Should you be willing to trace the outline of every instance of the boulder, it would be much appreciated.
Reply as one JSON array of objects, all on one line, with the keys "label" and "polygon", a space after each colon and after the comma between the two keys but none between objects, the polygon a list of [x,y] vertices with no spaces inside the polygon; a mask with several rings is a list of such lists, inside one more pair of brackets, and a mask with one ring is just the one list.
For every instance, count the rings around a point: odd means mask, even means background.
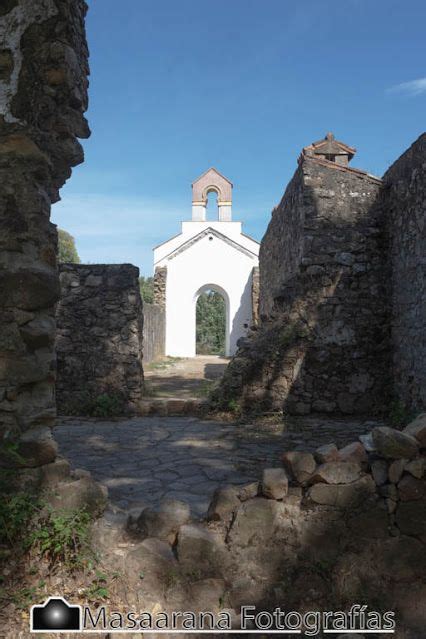
[{"label": "boulder", "polygon": [[65,458],[58,457],[54,462],[45,465],[40,468],[41,474],[41,480],[42,486],[47,487],[56,485],[58,482],[63,481],[70,477],[71,473],[71,468],[69,463]]},{"label": "boulder", "polygon": [[408,424],[404,430],[404,432],[416,438],[419,443],[421,448],[426,448],[426,413],[423,413],[414,420]]},{"label": "boulder", "polygon": [[412,501],[426,498],[426,482],[416,478],[410,475],[405,475],[401,480],[398,485],[398,494],[401,501]]},{"label": "boulder", "polygon": [[367,475],[350,484],[342,485],[336,485],[320,483],[313,485],[308,492],[308,497],[314,502],[322,505],[326,505],[344,508],[352,507],[361,504],[375,493],[375,484],[372,478]]},{"label": "boulder", "polygon": [[108,498],[107,488],[91,479],[87,478],[82,478],[75,481],[63,482],[59,483],[55,486],[53,495],[49,499],[49,503],[54,509],[72,512],[84,510],[94,516],[101,515],[106,506]]},{"label": "boulder", "polygon": [[369,433],[362,435],[360,435],[358,439],[362,444],[367,452],[367,453],[371,453],[376,451],[373,439],[372,434],[370,431]]},{"label": "boulder", "polygon": [[223,559],[225,547],[221,538],[204,527],[200,525],[188,525],[181,526],[178,533],[177,554],[179,562],[185,569],[186,572],[208,573],[206,576],[221,575],[225,568]]},{"label": "boulder", "polygon": [[329,462],[319,466],[311,477],[309,481],[310,484],[322,483],[333,484],[347,484],[356,481],[361,476],[361,469],[358,463],[351,462]]},{"label": "boulder", "polygon": [[174,499],[166,499],[161,501],[157,507],[148,507],[143,510],[134,525],[130,526],[131,530],[139,536],[143,538],[157,538],[165,540],[171,535],[177,533],[178,529],[189,521],[190,517],[190,508],[187,503]]},{"label": "boulder", "polygon": [[259,494],[259,490],[260,486],[259,482],[252,482],[239,487],[238,497],[242,502],[255,497]]},{"label": "boulder", "polygon": [[239,487],[226,486],[224,487],[220,487],[214,491],[213,497],[208,509],[207,518],[210,521],[228,521],[241,504],[239,497]]},{"label": "boulder", "polygon": [[290,451],[282,454],[282,460],[286,469],[298,483],[302,484],[305,483],[316,469],[316,461],[311,453],[295,451]]},{"label": "boulder", "polygon": [[193,582],[190,586],[191,606],[193,610],[210,611],[216,614],[218,613],[221,606],[221,602],[225,592],[225,582],[223,579],[215,578],[208,578]]},{"label": "boulder", "polygon": [[273,536],[278,524],[279,516],[284,514],[285,508],[284,503],[258,497],[243,503],[238,512],[230,530],[229,537],[231,544],[244,547],[254,544],[257,541],[264,543]]},{"label": "boulder", "polygon": [[423,458],[418,458],[405,464],[404,470],[409,473],[415,478],[420,479],[424,476],[426,469],[426,458],[422,457]]},{"label": "boulder", "polygon": [[262,494],[268,498],[277,500],[282,499],[288,494],[288,478],[284,469],[280,468],[270,468],[268,469],[264,469],[262,479]]},{"label": "boulder", "polygon": [[398,483],[403,473],[405,465],[408,461],[405,459],[399,459],[392,462],[389,467],[388,472],[388,477],[390,482],[394,484]]},{"label": "boulder", "polygon": [[18,453],[22,460],[19,464],[23,467],[37,467],[52,463],[56,458],[58,450],[57,444],[53,438],[50,428],[44,427],[39,427],[23,433],[18,444]]},{"label": "boulder", "polygon": [[315,458],[320,464],[339,460],[339,452],[337,446],[334,444],[330,444],[324,445],[316,449],[314,454]]},{"label": "boulder", "polygon": [[364,447],[361,442],[354,442],[350,444],[339,450],[339,459],[342,461],[352,461],[358,463],[364,463],[368,461],[367,453]]},{"label": "boulder", "polygon": [[419,442],[411,435],[386,426],[375,427],[372,433],[374,443],[378,453],[385,458],[394,459],[405,458],[410,459],[416,456],[419,451]]},{"label": "boulder", "polygon": [[381,486],[387,482],[388,478],[388,466],[385,460],[380,459],[372,462],[371,466],[371,470],[373,478],[377,486]]}]

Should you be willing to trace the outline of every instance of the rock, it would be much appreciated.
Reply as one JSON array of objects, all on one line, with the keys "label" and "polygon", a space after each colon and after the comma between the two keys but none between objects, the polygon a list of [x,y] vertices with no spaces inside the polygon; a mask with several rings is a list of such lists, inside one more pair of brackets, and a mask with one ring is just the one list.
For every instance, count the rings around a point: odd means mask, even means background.
[{"label": "rock", "polygon": [[393,500],[396,501],[398,500],[398,492],[396,486],[393,484],[386,484],[384,485],[379,487],[378,492],[379,490],[379,494],[385,498],[388,498]]},{"label": "rock", "polygon": [[241,503],[239,497],[239,491],[238,487],[227,486],[225,487],[220,487],[215,490],[213,497],[208,509],[207,515],[207,519],[211,521],[228,521],[234,512],[237,510]]},{"label": "rock", "polygon": [[223,559],[224,555],[224,545],[219,536],[200,525],[183,525],[179,530],[178,535],[177,554],[179,562],[184,567],[187,572],[195,571],[209,574],[207,576],[220,575],[225,572],[225,568]]},{"label": "rock", "polygon": [[410,473],[414,478],[421,479],[425,473],[426,467],[426,458],[422,457],[424,458],[419,458],[405,464],[404,470]]},{"label": "rock", "polygon": [[255,497],[259,494],[259,490],[260,486],[259,482],[252,482],[241,487],[239,487],[238,497],[242,502]]},{"label": "rock", "polygon": [[374,443],[378,453],[383,457],[393,459],[405,458],[410,459],[416,456],[419,451],[419,445],[417,440],[411,435],[386,426],[375,427],[372,433]]},{"label": "rock", "polygon": [[213,578],[206,578],[208,579],[198,580],[190,585],[191,605],[193,610],[210,611],[217,614],[221,606],[221,602],[225,591],[225,582],[223,579]]},{"label": "rock", "polygon": [[417,500],[413,501],[399,502],[396,512],[396,522],[402,534],[418,537],[426,535],[426,500]]},{"label": "rock", "polygon": [[371,470],[373,478],[377,486],[380,486],[386,483],[388,479],[388,467],[386,461],[382,460],[374,460],[371,465]]},{"label": "rock", "polygon": [[107,488],[91,479],[82,478],[75,481],[66,482],[62,482],[56,485],[54,490],[54,494],[49,500],[49,504],[55,509],[70,512],[85,510],[94,516],[100,515],[105,509],[107,502]]},{"label": "rock", "polygon": [[316,484],[311,487],[308,492],[308,497],[314,502],[322,505],[326,505],[344,508],[361,504],[375,492],[375,484],[373,479],[367,475],[352,483],[344,485],[333,485],[321,483]]},{"label": "rock", "polygon": [[229,533],[229,539],[232,544],[243,547],[254,544],[257,541],[264,543],[273,536],[276,528],[279,516],[284,513],[285,507],[284,502],[278,502],[274,500],[265,499],[257,497],[242,504],[238,511]]},{"label": "rock", "polygon": [[350,444],[339,450],[339,459],[342,461],[352,461],[358,463],[364,463],[368,461],[368,458],[364,447],[361,442],[354,442]]},{"label": "rock", "polygon": [[398,491],[399,497],[401,501],[412,501],[426,498],[426,482],[425,482],[410,475],[405,475],[401,480],[398,485]]},{"label": "rock", "polygon": [[132,531],[143,538],[157,538],[165,540],[173,533],[177,533],[178,529],[189,521],[190,517],[190,509],[187,503],[174,499],[167,499],[160,502],[157,507],[148,507],[143,510],[136,522]]},{"label": "rock", "polygon": [[270,468],[268,469],[264,469],[262,479],[262,494],[268,498],[277,500],[282,499],[288,494],[288,478],[284,469],[280,468]]},{"label": "rock", "polygon": [[407,463],[407,459],[398,459],[391,463],[388,470],[388,477],[390,482],[394,484],[398,483],[403,473],[405,464]]},{"label": "rock", "polygon": [[421,448],[426,448],[426,413],[421,414],[407,426],[404,430],[404,432],[416,438],[419,443]]},{"label": "rock", "polygon": [[20,465],[24,467],[37,467],[52,463],[56,458],[58,450],[57,444],[53,438],[50,428],[44,427],[40,427],[25,432],[21,437],[18,447],[18,454],[24,459]]},{"label": "rock", "polygon": [[337,446],[334,444],[329,444],[327,445],[321,446],[317,448],[314,454],[316,459],[320,464],[325,463],[333,461],[339,461],[339,454]]},{"label": "rock", "polygon": [[377,507],[377,503],[373,501],[373,504],[359,512],[348,520],[347,524],[351,534],[357,541],[360,539],[381,539],[388,538],[389,533],[388,530],[389,525],[387,509],[383,510]]},{"label": "rock", "polygon": [[298,483],[302,484],[308,480],[316,468],[316,463],[312,454],[306,452],[292,451],[282,454],[282,460],[286,469],[294,478]]},{"label": "rock", "polygon": [[363,435],[360,435],[358,439],[361,442],[365,449],[368,453],[375,452],[376,450],[371,432]]},{"label": "rock", "polygon": [[128,590],[132,592],[132,595],[137,597],[144,602],[144,610],[148,610],[158,599],[157,593],[164,592],[165,584],[169,581],[171,577],[178,578],[178,564],[173,552],[168,543],[159,539],[147,538],[135,547],[130,549],[124,558],[124,572]]},{"label": "rock", "polygon": [[71,472],[71,468],[69,462],[65,459],[58,457],[54,462],[45,465],[40,468],[41,474],[41,478],[42,486],[51,486],[55,485],[59,482],[64,480],[70,477]]},{"label": "rock", "polygon": [[361,472],[359,464],[352,462],[329,462],[319,466],[311,477],[309,481],[310,484],[322,483],[333,484],[345,484],[353,482],[360,478]]}]

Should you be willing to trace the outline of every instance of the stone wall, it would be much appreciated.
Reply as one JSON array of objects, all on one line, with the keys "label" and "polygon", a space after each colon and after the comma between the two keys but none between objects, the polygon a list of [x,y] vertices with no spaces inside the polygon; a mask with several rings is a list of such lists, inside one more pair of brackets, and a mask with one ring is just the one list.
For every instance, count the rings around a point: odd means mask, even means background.
[{"label": "stone wall", "polygon": [[166,304],[166,297],[167,275],[167,267],[158,267],[155,269],[154,280],[154,304],[159,306],[165,308]]},{"label": "stone wall", "polygon": [[108,396],[114,403],[113,409],[119,413],[136,412],[143,388],[142,353],[142,332],[143,328],[142,305],[138,280],[139,270],[130,264],[114,265],[87,265],[61,264],[60,269],[61,299],[57,309],[57,338],[56,342],[58,371],[57,388],[57,401],[59,414],[75,414],[96,413],[102,403],[99,399],[102,395]]},{"label": "stone wall", "polygon": [[[84,19],[87,7],[83,0],[10,0],[1,3],[0,12],[0,337],[0,437],[16,439],[25,431],[31,431],[28,442],[47,437],[44,427],[53,425],[55,417],[54,305],[59,296],[59,282],[56,267],[57,229],[49,221],[51,204],[59,200],[59,190],[71,173],[71,167],[83,161],[83,150],[76,138],[88,137],[89,129],[83,114],[87,107],[88,52],[85,38]],[[32,466],[42,462],[33,457]]]},{"label": "stone wall", "polygon": [[396,398],[409,410],[414,412],[426,409],[426,225],[426,134],[423,134],[390,168],[384,176],[385,190],[384,195],[390,239],[390,257],[392,276],[392,335],[393,369]]},{"label": "stone wall", "polygon": [[166,323],[165,308],[156,304],[149,304],[145,302],[143,306],[144,325],[143,326],[143,359],[144,365],[160,358],[165,355]]},{"label": "stone wall", "polygon": [[384,409],[389,391],[388,366],[388,318],[387,271],[385,245],[386,239],[382,226],[383,211],[379,199],[381,180],[358,170],[339,166],[331,161],[302,157],[300,164],[280,203],[274,210],[260,250],[260,309],[262,324],[247,340],[243,340],[238,354],[226,372],[224,382],[216,398],[223,407],[233,399],[240,399],[244,410],[284,410],[295,414],[322,413],[377,413]]},{"label": "stone wall", "polygon": [[252,319],[253,325],[257,326],[259,322],[259,316],[260,294],[260,272],[259,267],[254,267],[252,274],[252,312],[253,310]]}]

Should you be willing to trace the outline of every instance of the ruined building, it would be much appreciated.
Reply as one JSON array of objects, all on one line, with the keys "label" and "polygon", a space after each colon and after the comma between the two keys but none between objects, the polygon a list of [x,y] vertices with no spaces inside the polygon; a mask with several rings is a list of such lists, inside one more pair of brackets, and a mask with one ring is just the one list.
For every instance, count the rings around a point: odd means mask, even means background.
[{"label": "ruined building", "polygon": [[375,414],[384,412],[393,401],[410,410],[418,411],[426,407],[426,318],[424,277],[426,252],[425,210],[426,204],[426,135],[422,135],[380,179],[349,165],[356,150],[336,140],[330,132],[325,138],[304,148],[298,160],[298,167],[280,203],[274,210],[260,249],[260,324],[247,340],[241,340],[238,353],[230,365],[215,399],[223,408],[236,399],[247,411],[284,410],[293,414],[325,413],[344,414]]}]

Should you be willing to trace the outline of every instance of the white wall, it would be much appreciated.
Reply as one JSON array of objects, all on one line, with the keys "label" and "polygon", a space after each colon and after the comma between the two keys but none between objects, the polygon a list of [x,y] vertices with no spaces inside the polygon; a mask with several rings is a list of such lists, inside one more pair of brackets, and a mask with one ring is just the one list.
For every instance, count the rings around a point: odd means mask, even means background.
[{"label": "white wall", "polygon": [[[258,265],[258,253],[259,245],[253,240],[241,234],[241,224],[237,222],[184,222],[183,227],[184,233],[157,248],[155,252],[156,266],[167,266],[166,313],[166,355],[193,358],[196,354],[195,334],[196,330],[196,300],[202,290],[210,287],[225,293],[229,303],[229,316],[228,355],[235,353],[237,340],[247,332],[244,324],[250,325],[252,321],[252,309],[251,292],[253,267]],[[214,228],[255,253],[251,255],[244,253],[216,236],[205,235],[185,250],[169,258],[171,252],[192,237],[209,227]]]}]

